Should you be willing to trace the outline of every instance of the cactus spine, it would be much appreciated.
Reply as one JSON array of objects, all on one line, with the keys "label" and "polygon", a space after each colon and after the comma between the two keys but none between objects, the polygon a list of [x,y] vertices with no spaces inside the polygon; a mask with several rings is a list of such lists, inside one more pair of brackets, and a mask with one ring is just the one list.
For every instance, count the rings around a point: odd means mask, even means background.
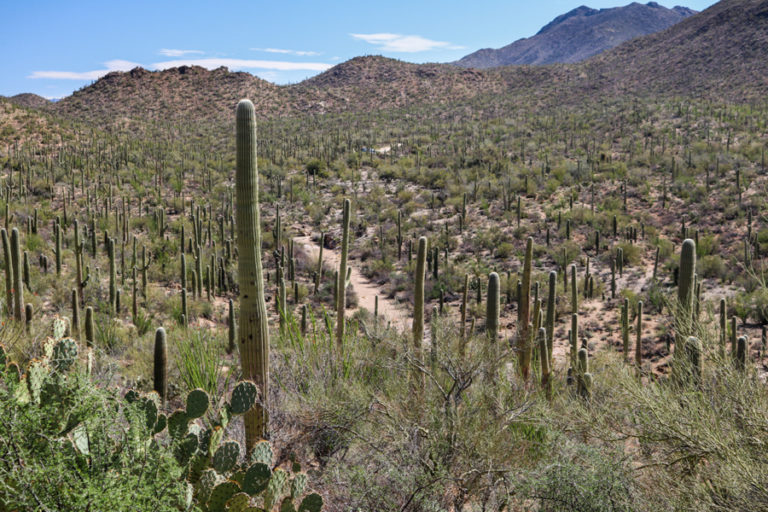
[{"label": "cactus spine", "polygon": [[238,275],[241,305],[240,309],[239,344],[241,365],[244,378],[252,380],[260,390],[261,402],[244,415],[246,448],[249,453],[259,439],[267,438],[268,424],[267,404],[269,373],[269,342],[268,319],[265,301],[261,259],[261,241],[258,193],[257,146],[255,112],[253,104],[248,100],[241,100],[237,107],[236,175],[237,239],[239,256]]},{"label": "cactus spine", "polygon": [[347,272],[347,267],[349,243],[350,210],[351,206],[350,199],[345,199],[343,204],[342,225],[342,242],[340,263],[338,275],[337,292],[337,314],[336,337],[337,343],[340,347],[343,342],[345,327],[346,291],[346,286],[348,281]]}]

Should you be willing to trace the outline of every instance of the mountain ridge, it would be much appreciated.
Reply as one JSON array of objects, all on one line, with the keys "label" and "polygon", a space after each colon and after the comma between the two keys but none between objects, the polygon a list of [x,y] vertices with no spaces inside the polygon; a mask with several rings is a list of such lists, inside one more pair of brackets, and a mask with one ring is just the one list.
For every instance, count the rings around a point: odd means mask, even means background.
[{"label": "mountain ridge", "polygon": [[454,62],[457,66],[478,68],[482,69],[510,65],[545,65],[557,63],[573,63],[580,62],[629,40],[663,30],[693,15],[697,12],[680,6],[669,9],[654,2],[643,4],[634,2],[625,6],[601,9],[594,9],[583,5],[557,17],[541,29],[532,37],[520,39],[499,49],[485,48],[472,53]]},{"label": "mountain ridge", "polygon": [[212,70],[194,67],[183,67],[160,71],[149,71],[139,68],[126,72],[115,72],[45,108],[51,112],[78,120],[95,120],[106,123],[125,118],[184,122],[228,119],[239,98],[252,98],[260,117],[266,118],[310,114],[377,111],[466,102],[480,96],[496,97],[553,106],[624,95],[707,96],[731,100],[759,98],[768,88],[768,0],[722,0],[718,4],[661,32],[635,39],[578,64],[560,64],[545,66],[511,66],[480,70],[443,64],[415,64],[379,56],[355,57],[298,84],[278,86],[243,72],[231,72],[223,68]]}]

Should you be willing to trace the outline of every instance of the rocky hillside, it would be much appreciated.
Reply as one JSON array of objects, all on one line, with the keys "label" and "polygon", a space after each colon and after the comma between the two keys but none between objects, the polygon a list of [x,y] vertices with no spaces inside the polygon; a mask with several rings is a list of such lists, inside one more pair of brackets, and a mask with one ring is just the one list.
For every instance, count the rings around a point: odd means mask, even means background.
[{"label": "rocky hillside", "polygon": [[707,95],[716,99],[734,100],[762,97],[768,90],[768,0],[723,0],[716,5],[661,32],[632,40],[582,63],[545,66],[510,66],[483,70],[467,69],[447,64],[414,64],[382,57],[359,57],[340,64],[317,76],[294,85],[277,86],[244,72],[230,72],[223,68],[210,71],[197,67],[183,67],[153,72],[138,68],[128,72],[114,72],[47,108],[71,119],[109,123],[126,118],[157,121],[194,122],[229,119],[237,101],[244,97],[252,98],[260,116],[268,118],[309,113],[362,112],[426,105],[441,106],[464,103],[480,96],[486,97],[485,105],[533,102],[543,107],[632,94],[647,95]]},{"label": "rocky hillside", "polygon": [[194,121],[228,115],[233,111],[238,100],[244,97],[250,97],[261,111],[278,111],[284,106],[278,101],[279,87],[246,72],[231,72],[222,67],[211,71],[197,66],[183,66],[160,71],[152,72],[139,67],[127,72],[111,72],[93,84],[77,91],[71,95],[52,105],[52,110],[65,116],[86,120],[115,121],[125,118],[137,118],[156,120]]},{"label": "rocky hillside", "polygon": [[51,102],[47,99],[36,94],[30,93],[22,93],[7,98],[7,100],[16,105],[29,108],[38,108],[38,109],[47,107]]},{"label": "rocky hillside", "polygon": [[533,37],[521,39],[499,49],[482,49],[466,56],[454,63],[462,67],[485,68],[512,65],[544,65],[556,63],[577,63],[631,39],[663,30],[693,15],[696,11],[683,7],[666,8],[654,2],[646,4],[635,3],[622,7],[603,9],[598,10],[582,6],[558,17],[544,27]]},{"label": "rocky hillside", "polygon": [[587,62],[583,68],[585,74],[591,77],[601,91],[608,94],[622,94],[626,92],[645,94],[670,94],[713,97],[733,101],[744,99],[762,99],[768,88],[768,0],[722,0],[712,7],[662,32],[630,41]]}]

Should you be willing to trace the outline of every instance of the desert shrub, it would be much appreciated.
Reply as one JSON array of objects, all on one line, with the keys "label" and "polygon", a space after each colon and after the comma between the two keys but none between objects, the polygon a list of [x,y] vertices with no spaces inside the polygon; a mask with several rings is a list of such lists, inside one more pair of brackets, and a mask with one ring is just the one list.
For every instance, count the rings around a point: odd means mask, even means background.
[{"label": "desert shrub", "polygon": [[701,258],[697,263],[697,270],[704,278],[723,278],[726,272],[726,268],[725,263],[719,255],[709,255]]}]

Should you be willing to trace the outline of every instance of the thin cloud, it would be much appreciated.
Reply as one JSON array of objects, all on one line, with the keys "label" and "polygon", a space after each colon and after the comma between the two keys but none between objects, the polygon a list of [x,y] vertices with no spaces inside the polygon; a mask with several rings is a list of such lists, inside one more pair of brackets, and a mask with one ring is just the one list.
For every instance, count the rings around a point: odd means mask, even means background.
[{"label": "thin cloud", "polygon": [[104,63],[106,69],[81,72],[65,71],[35,71],[27,78],[36,79],[80,80],[95,80],[113,71],[127,71],[141,65],[134,62],[119,59],[109,61]]},{"label": "thin cloud", "polygon": [[320,52],[312,51],[292,50],[288,49],[270,48],[251,48],[252,51],[257,51],[270,53],[281,54],[287,54],[301,56],[318,56],[322,54]]},{"label": "thin cloud", "polygon": [[378,46],[381,51],[411,53],[442,49],[454,50],[463,49],[463,47],[448,42],[431,40],[417,35],[406,35],[390,33],[356,34],[349,35],[356,39],[364,41],[370,44]]},{"label": "thin cloud", "polygon": [[324,71],[330,68],[330,64],[318,62],[293,62],[262,60],[236,59],[230,58],[204,58],[202,59],[181,59],[159,62],[152,64],[153,69],[164,69],[181,66],[199,66],[208,69],[214,69],[223,66],[232,69],[262,69],[282,71],[294,71],[298,70],[319,71]]},{"label": "thin cloud", "polygon": [[192,50],[170,49],[166,49],[164,48],[159,51],[160,54],[169,57],[183,57],[187,55],[202,54],[205,52],[198,50]]}]

